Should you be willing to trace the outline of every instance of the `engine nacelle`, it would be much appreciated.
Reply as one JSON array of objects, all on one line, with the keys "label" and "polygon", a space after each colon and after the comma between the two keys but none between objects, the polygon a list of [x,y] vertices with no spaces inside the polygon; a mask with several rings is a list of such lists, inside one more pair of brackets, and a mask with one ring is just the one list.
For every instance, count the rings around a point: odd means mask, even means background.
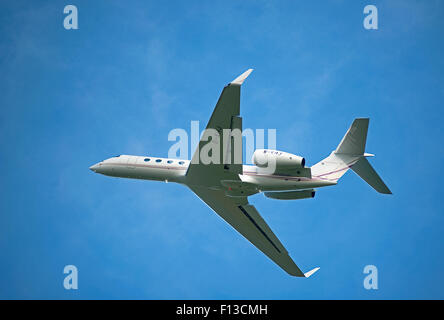
[{"label": "engine nacelle", "polygon": [[252,161],[256,166],[261,167],[267,167],[271,159],[271,163],[273,161],[276,168],[283,169],[300,168],[304,168],[305,164],[305,158],[289,153],[275,150],[263,149],[259,149],[254,152],[253,156]]}]

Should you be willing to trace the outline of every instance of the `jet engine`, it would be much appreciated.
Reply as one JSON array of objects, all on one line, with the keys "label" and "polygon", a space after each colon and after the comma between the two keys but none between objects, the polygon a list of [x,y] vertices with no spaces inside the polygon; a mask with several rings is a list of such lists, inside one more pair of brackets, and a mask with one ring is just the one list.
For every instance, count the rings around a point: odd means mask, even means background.
[{"label": "jet engine", "polygon": [[276,168],[283,169],[304,168],[305,164],[305,158],[289,153],[276,150],[263,149],[259,149],[254,152],[253,156],[252,161],[256,166],[261,167],[267,167],[270,162],[275,164]]}]

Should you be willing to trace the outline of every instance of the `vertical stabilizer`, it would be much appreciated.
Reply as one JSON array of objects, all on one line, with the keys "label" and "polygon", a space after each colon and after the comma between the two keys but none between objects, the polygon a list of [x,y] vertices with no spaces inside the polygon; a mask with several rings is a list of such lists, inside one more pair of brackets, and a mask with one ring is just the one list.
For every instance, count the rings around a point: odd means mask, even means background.
[{"label": "vertical stabilizer", "polygon": [[346,133],[335,151],[336,154],[361,155],[364,155],[366,142],[369,122],[369,118],[359,118],[354,120],[351,126]]},{"label": "vertical stabilizer", "polygon": [[392,194],[389,189],[367,160],[366,157],[374,155],[365,153],[365,149],[369,122],[369,118],[356,118],[353,122],[336,149],[326,158],[316,164],[311,168],[312,176],[319,179],[328,181],[337,182],[350,168],[378,192],[386,194]]}]

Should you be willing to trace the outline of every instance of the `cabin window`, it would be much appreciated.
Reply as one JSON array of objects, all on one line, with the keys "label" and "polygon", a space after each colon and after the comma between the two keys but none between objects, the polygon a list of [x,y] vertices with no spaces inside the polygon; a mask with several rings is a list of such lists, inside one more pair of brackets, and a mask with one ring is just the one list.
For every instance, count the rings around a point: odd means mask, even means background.
[{"label": "cabin window", "polygon": [[162,161],[161,159],[157,159],[156,162],[159,163]]},{"label": "cabin window", "polygon": [[179,161],[179,164],[182,165],[184,164],[184,161]]},{"label": "cabin window", "polygon": [[167,163],[170,164],[174,162],[172,160],[168,160]]},{"label": "cabin window", "polygon": [[144,161],[146,162],[150,161],[150,158],[145,158]]}]

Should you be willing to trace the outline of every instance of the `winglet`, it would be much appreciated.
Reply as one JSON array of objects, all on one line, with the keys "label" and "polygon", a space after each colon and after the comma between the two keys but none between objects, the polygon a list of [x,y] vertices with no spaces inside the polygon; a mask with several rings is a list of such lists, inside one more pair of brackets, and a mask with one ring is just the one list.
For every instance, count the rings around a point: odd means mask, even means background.
[{"label": "winglet", "polygon": [[320,269],[320,267],[316,267],[318,268],[315,268],[305,273],[304,274],[305,278],[308,278]]},{"label": "winglet", "polygon": [[250,74],[253,70],[254,69],[249,69],[243,73],[230,83],[231,84],[242,85],[245,80]]}]

